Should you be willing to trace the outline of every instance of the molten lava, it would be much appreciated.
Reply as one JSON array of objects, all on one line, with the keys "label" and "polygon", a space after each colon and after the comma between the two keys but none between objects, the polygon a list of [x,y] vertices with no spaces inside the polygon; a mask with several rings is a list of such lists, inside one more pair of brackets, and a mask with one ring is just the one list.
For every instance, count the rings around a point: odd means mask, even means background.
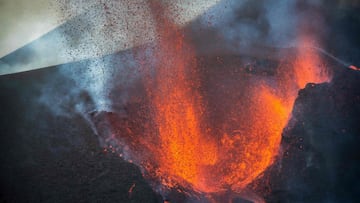
[{"label": "molten lava", "polygon": [[162,179],[166,180],[166,184],[171,187],[184,182],[191,184],[194,188],[200,191],[209,191],[207,183],[206,167],[215,165],[217,161],[217,146],[215,140],[210,136],[205,133],[201,127],[201,116],[203,109],[201,98],[197,90],[199,87],[199,81],[197,77],[195,59],[190,46],[186,44],[182,33],[172,24],[162,16],[158,16],[157,19],[167,29],[159,28],[160,41],[157,55],[158,62],[156,72],[155,87],[149,90],[149,94],[154,108],[155,119],[158,128],[157,131],[160,141],[160,146],[154,146],[154,150],[159,150],[157,154],[159,167],[156,173]]},{"label": "molten lava", "polygon": [[[158,16],[157,20],[161,27],[158,31],[160,37],[156,57],[158,61],[156,69],[156,79],[148,90],[148,94],[153,108],[154,118],[157,128],[157,137],[160,141],[158,146],[153,146],[149,148],[154,152],[157,166],[155,174],[161,181],[163,185],[170,187],[189,187],[193,190],[208,193],[229,190],[240,191],[253,181],[273,163],[279,149],[282,130],[287,124],[298,89],[304,87],[307,82],[321,82],[327,79],[317,67],[320,60],[317,56],[300,49],[294,64],[294,76],[290,70],[287,74],[272,79],[279,84],[274,86],[256,79],[256,83],[249,87],[247,105],[242,101],[233,101],[234,105],[233,112],[246,115],[233,118],[243,130],[230,133],[214,134],[214,130],[206,122],[204,111],[209,110],[204,103],[200,90],[200,81],[198,76],[196,60],[190,45],[186,43],[183,33],[163,16]],[[295,76],[296,85],[290,78]]]},{"label": "molten lava", "polygon": [[[281,134],[289,119],[298,89],[303,88],[309,82],[323,82],[328,80],[328,75],[324,73],[320,57],[304,48],[299,48],[297,56],[291,66],[280,66],[274,75],[261,75],[248,82],[244,96],[233,100],[223,121],[218,121],[218,129],[208,123],[207,111],[213,111],[204,99],[207,92],[201,90],[201,83],[195,54],[190,44],[186,42],[183,31],[167,20],[166,16],[161,12],[155,12],[154,17],[157,23],[158,44],[155,50],[156,69],[153,78],[149,77],[145,83],[147,96],[149,101],[148,107],[151,121],[143,120],[155,125],[142,134],[135,134],[136,130],[125,128],[128,133],[127,137],[116,135],[126,149],[123,150],[127,157],[140,167],[147,178],[167,188],[174,188],[179,187],[203,193],[213,193],[225,191],[240,191],[262,174],[274,161],[278,153],[281,139]],[[151,6],[156,10],[160,6],[155,3]]]}]

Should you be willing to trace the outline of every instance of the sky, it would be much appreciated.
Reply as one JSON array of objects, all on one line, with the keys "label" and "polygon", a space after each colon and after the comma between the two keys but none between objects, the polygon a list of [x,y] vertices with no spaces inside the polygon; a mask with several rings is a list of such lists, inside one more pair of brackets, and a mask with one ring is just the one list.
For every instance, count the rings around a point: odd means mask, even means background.
[{"label": "sky", "polygon": [[[146,0],[140,0],[132,1],[124,0],[118,1],[106,0],[102,1],[92,0],[85,1],[71,0],[57,0],[53,1],[43,0],[0,0],[0,59],[9,54],[43,36],[49,32],[55,30],[52,35],[41,41],[32,45],[30,49],[31,61],[21,65],[17,64],[15,67],[5,61],[0,62],[0,75],[24,71],[56,65],[79,60],[102,56],[143,44],[148,42],[154,37],[151,33],[152,26],[147,15]],[[175,23],[184,26],[207,10],[222,0],[181,0],[171,1],[171,5],[167,1],[163,0],[162,3],[167,6],[174,17]],[[55,29],[73,19],[76,19],[71,24],[60,29]],[[147,36],[143,36],[134,39],[139,33],[146,33]],[[80,29],[82,27],[91,30],[86,32]],[[72,37],[82,35],[79,39]],[[139,30],[144,28],[149,30],[147,31]],[[22,57],[16,61],[24,60]],[[76,22],[81,22],[77,26]]]},{"label": "sky", "polygon": [[0,33],[0,57],[4,56],[34,40],[63,23],[65,19],[61,19],[58,15],[56,7],[50,3],[53,1],[43,0],[0,0],[0,26],[1,24]]}]

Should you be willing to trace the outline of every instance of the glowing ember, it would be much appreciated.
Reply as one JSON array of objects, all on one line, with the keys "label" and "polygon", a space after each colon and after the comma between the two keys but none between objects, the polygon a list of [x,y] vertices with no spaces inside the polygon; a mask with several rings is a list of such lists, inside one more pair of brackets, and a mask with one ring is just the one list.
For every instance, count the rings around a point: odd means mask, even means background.
[{"label": "glowing ember", "polygon": [[359,71],[360,69],[360,68],[357,67],[353,65],[350,65],[349,67],[350,69]]},{"label": "glowing ember", "polygon": [[[148,122],[142,130],[138,130],[125,127],[126,136],[117,133],[111,137],[120,140],[121,151],[125,154],[125,158],[140,166],[144,174],[148,179],[160,184],[165,188],[173,188],[180,187],[195,191],[206,193],[213,193],[227,191],[240,191],[253,181],[271,165],[276,157],[279,149],[282,131],[288,121],[298,90],[303,87],[309,82],[323,82],[328,80],[328,75],[324,73],[320,58],[314,52],[310,52],[305,48],[300,48],[290,70],[288,66],[279,67],[277,72],[274,76],[262,75],[247,83],[247,89],[242,99],[233,100],[228,110],[226,118],[220,122],[219,126],[223,125],[223,133],[209,124],[207,111],[213,111],[207,105],[205,100],[206,92],[200,90],[202,85],[197,67],[195,55],[190,46],[184,39],[184,34],[160,12],[155,12],[154,17],[158,25],[157,30],[159,38],[155,56],[156,60],[156,68],[155,79],[149,79],[145,83],[149,104],[147,111],[139,110],[140,114],[150,112],[150,116],[144,118],[141,122]],[[152,9],[159,11],[159,5],[152,3]],[[233,131],[225,130],[230,124]]]}]

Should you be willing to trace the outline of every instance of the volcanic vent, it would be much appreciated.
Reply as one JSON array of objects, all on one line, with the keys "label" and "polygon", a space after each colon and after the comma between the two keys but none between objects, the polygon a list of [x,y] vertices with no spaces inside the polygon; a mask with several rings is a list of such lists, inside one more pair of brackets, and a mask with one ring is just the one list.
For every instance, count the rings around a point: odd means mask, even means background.
[{"label": "volcanic vent", "polygon": [[298,90],[310,82],[320,83],[330,81],[330,76],[316,49],[311,48],[311,43],[314,39],[303,33],[299,33],[299,40],[307,46],[276,51],[281,52],[288,51],[281,60],[250,58],[254,63],[248,63],[249,58],[237,57],[229,60],[221,57],[198,57],[194,48],[187,38],[186,32],[170,20],[161,4],[154,3],[150,5],[156,23],[157,43],[149,47],[141,47],[134,54],[141,69],[146,73],[134,89],[138,93],[132,96],[123,114],[98,112],[93,120],[101,135],[101,142],[126,160],[137,165],[156,190],[165,196],[170,190],[178,190],[190,195],[204,195],[211,199],[213,195],[228,193],[241,194],[255,201],[262,201],[247,192],[246,187],[255,180],[275,161],[279,150],[282,130],[287,125]]}]

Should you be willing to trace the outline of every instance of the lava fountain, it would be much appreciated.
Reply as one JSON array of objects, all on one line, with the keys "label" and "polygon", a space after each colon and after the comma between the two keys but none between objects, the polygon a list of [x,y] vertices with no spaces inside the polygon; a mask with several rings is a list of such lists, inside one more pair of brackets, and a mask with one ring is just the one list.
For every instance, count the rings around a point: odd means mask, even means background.
[{"label": "lava fountain", "polygon": [[[186,39],[183,30],[170,21],[160,4],[156,3],[151,3],[152,12],[157,26],[158,42],[152,56],[155,60],[155,71],[144,79],[146,100],[137,113],[141,119],[137,118],[126,122],[113,115],[108,117],[112,130],[111,134],[105,141],[118,148],[125,159],[132,162],[140,167],[144,175],[158,191],[162,192],[168,189],[179,188],[188,191],[205,194],[221,193],[230,191],[239,193],[249,184],[258,178],[275,160],[279,151],[282,131],[287,124],[298,90],[305,87],[308,82],[324,82],[329,80],[329,75],[325,72],[325,68],[316,52],[305,47],[298,47],[296,56],[290,64],[283,64],[278,67],[273,75],[266,75],[250,76],[246,83],[246,88],[241,89],[244,96],[236,98],[230,95],[237,94],[235,90],[225,90],[224,97],[219,99],[232,100],[226,108],[226,116],[216,120],[216,128],[209,122],[212,109],[206,100],[208,92],[204,90],[195,52]],[[303,35],[301,39],[306,44],[310,39]],[[141,66],[147,66],[144,61]]]}]

